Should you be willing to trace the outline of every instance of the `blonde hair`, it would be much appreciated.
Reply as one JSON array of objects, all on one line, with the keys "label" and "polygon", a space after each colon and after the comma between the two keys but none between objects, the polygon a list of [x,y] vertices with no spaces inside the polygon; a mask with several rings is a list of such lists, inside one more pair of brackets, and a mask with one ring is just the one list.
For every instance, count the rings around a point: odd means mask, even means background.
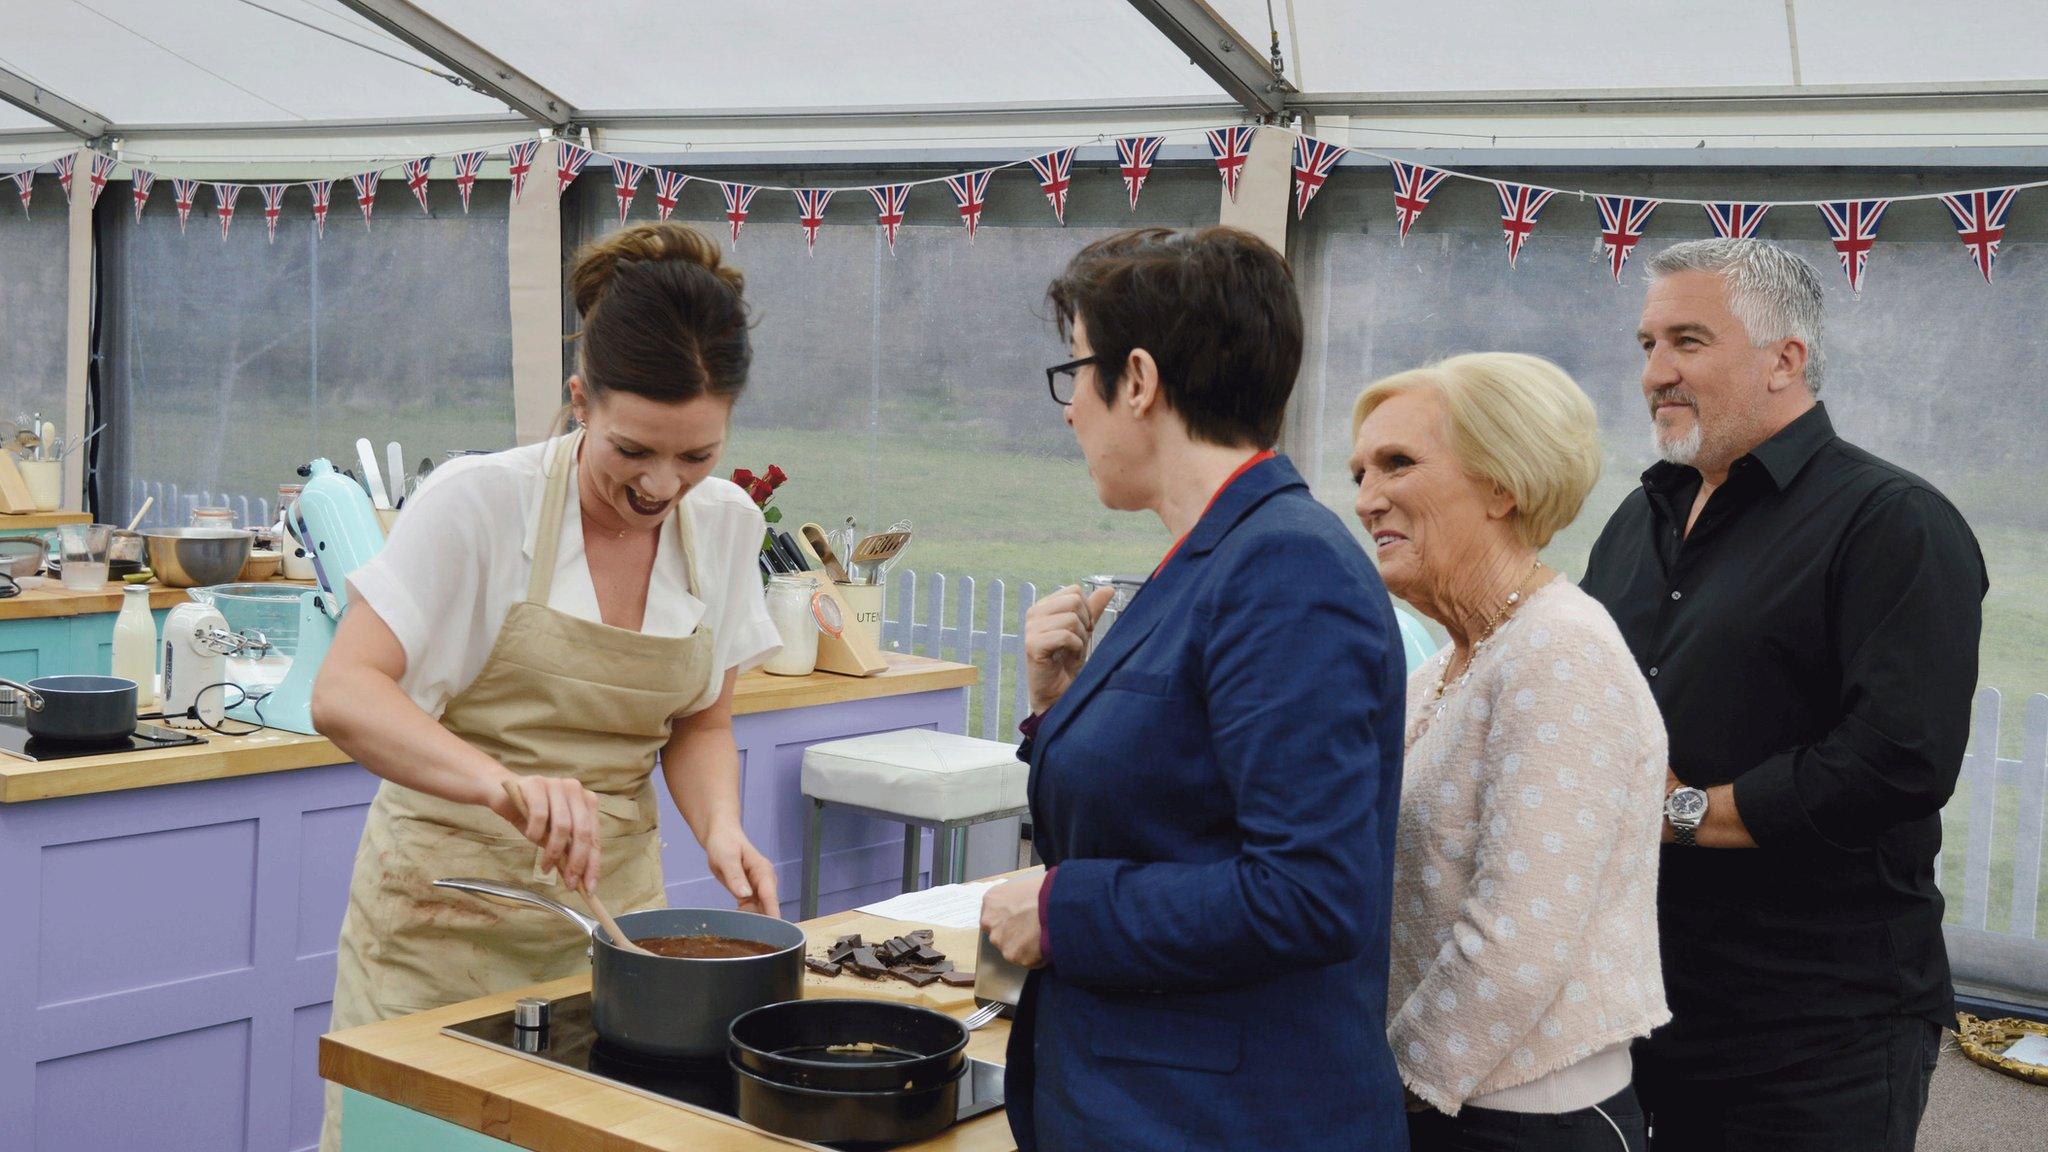
[{"label": "blonde hair", "polygon": [[1457,356],[1377,380],[1362,392],[1353,406],[1352,438],[1372,411],[1393,396],[1426,389],[1438,396],[1445,409],[1451,447],[1468,473],[1501,487],[1515,499],[1516,511],[1510,525],[1524,542],[1539,550],[1574,520],[1598,478],[1602,460],[1595,410],[1589,398],[1564,370],[1544,358],[1518,353],[1476,353]]}]

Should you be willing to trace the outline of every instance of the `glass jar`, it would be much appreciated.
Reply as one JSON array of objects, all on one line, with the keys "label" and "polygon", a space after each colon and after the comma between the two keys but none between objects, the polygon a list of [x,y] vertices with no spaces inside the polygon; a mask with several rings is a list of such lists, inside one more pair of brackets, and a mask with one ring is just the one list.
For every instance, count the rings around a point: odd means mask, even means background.
[{"label": "glass jar", "polygon": [[223,507],[195,507],[192,512],[190,526],[197,528],[216,528],[231,529],[235,527],[232,508]]},{"label": "glass jar", "polygon": [[823,590],[813,581],[799,576],[777,575],[770,578],[766,591],[767,610],[781,643],[780,650],[763,665],[763,671],[774,675],[799,676],[812,674],[816,667],[820,632],[826,625],[819,602],[824,597]]},{"label": "glass jar", "polygon": [[1092,655],[1102,638],[1145,583],[1146,578],[1130,576],[1097,575],[1084,578],[1081,590],[1084,596],[1090,596],[1102,588],[1109,587],[1115,590],[1109,602],[1091,628],[1086,647],[1086,654]]}]

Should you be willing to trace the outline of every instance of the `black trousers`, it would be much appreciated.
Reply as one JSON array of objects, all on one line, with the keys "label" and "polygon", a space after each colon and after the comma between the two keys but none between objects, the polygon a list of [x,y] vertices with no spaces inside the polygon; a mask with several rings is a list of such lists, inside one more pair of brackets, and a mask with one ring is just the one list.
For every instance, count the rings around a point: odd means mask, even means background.
[{"label": "black trousers", "polygon": [[1455,1118],[1430,1109],[1408,1115],[1410,1152],[1645,1152],[1645,1117],[1632,1088],[1626,1088],[1592,1108],[1557,1114],[1512,1112],[1472,1107],[1463,1108]]},{"label": "black trousers", "polygon": [[1635,1050],[1635,1083],[1650,1121],[1650,1152],[1912,1152],[1941,1045],[1942,1028],[1928,1021],[1897,1016],[1841,1049],[1802,1058],[1791,1066],[1756,1075],[1712,1079],[1677,1075],[1640,1047]]}]

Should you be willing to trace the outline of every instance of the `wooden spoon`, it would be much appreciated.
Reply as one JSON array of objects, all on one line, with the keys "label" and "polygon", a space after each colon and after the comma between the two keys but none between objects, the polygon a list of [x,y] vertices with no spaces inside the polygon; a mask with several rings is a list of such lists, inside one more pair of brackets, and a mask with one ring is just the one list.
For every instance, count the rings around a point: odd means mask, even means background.
[{"label": "wooden spoon", "polygon": [[154,497],[149,495],[138,509],[134,516],[126,527],[126,531],[131,532],[135,531],[153,504]]},{"label": "wooden spoon", "polygon": [[[630,939],[607,910],[597,892],[592,889],[578,892],[586,905],[603,926],[614,942],[624,950],[644,955],[659,955],[642,947]],[[529,818],[529,810],[523,794],[516,781],[508,779],[503,782],[503,787],[513,806],[516,814],[523,820]]]}]

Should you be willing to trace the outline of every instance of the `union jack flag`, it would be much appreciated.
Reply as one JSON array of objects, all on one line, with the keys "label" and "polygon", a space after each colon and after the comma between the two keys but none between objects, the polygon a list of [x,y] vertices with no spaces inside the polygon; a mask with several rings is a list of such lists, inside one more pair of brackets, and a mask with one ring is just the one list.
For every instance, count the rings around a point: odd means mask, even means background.
[{"label": "union jack flag", "polygon": [[350,177],[367,231],[370,226],[371,217],[375,203],[377,186],[381,173],[375,170]]},{"label": "union jack flag", "polygon": [[1515,266],[1521,248],[1535,228],[1540,212],[1549,199],[1555,194],[1555,190],[1524,185],[1496,182],[1501,208],[1502,227],[1509,251],[1511,267]]},{"label": "union jack flag", "polygon": [[1941,200],[1950,212],[1962,241],[1987,283],[1991,282],[1993,265],[1997,256],[2008,214],[2019,188],[2008,188],[1942,195]]},{"label": "union jack flag", "polygon": [[235,202],[243,189],[243,185],[215,183],[211,185],[216,203],[216,209],[221,229],[221,240],[225,241],[235,210]]},{"label": "union jack flag", "polygon": [[1853,293],[1860,294],[1861,283],[1868,258],[1874,245],[1881,220],[1889,204],[1888,200],[1824,202],[1819,207],[1841,261],[1846,276]]},{"label": "union jack flag", "polygon": [[656,168],[653,172],[656,182],[656,200],[659,220],[667,220],[678,205],[680,196],[684,187],[691,178],[684,173],[668,171]]},{"label": "union jack flag", "polygon": [[1426,166],[1390,161],[1396,188],[1395,204],[1399,221],[1399,239],[1404,245],[1407,234],[1428,204],[1435,191],[1449,176],[1448,172]]},{"label": "union jack flag", "polygon": [[615,158],[612,163],[615,180],[615,189],[620,225],[624,224],[637,191],[637,187],[648,171],[646,166]]},{"label": "union jack flag", "polygon": [[1330,173],[1348,149],[1305,137],[1296,137],[1293,156],[1297,210],[1297,220],[1301,219],[1308,205],[1320,190]]},{"label": "union jack flag", "polygon": [[88,177],[91,190],[89,207],[96,207],[97,202],[104,190],[110,175],[117,162],[114,157],[94,152]]},{"label": "union jack flag", "polygon": [[428,199],[428,186],[430,178],[430,168],[433,158],[431,156],[405,162],[403,166],[403,174],[407,187],[414,194],[424,213],[430,214]]},{"label": "union jack flag", "polygon": [[29,211],[31,195],[33,189],[34,169],[25,169],[11,174],[10,178],[16,183],[19,200],[26,215]]},{"label": "union jack flag", "polygon": [[558,196],[565,192],[567,188],[577,177],[592,157],[592,151],[575,144],[564,141],[559,143],[557,156],[558,166]]},{"label": "union jack flag", "polygon": [[1150,172],[1163,140],[1160,136],[1118,138],[1115,142],[1119,160],[1119,167],[1129,195],[1130,209],[1134,211],[1142,188]]},{"label": "union jack flag", "polygon": [[514,143],[508,150],[509,175],[511,180],[514,202],[519,200],[541,141],[536,139]]},{"label": "union jack flag", "polygon": [[1041,187],[1052,206],[1058,223],[1064,225],[1064,211],[1071,182],[1071,165],[1075,150],[1071,147],[1030,158],[1029,162],[1040,181]]},{"label": "union jack flag", "polygon": [[726,219],[730,222],[731,240],[736,248],[741,228],[746,221],[751,201],[759,190],[757,186],[719,182],[719,186],[726,205]]},{"label": "union jack flag", "polygon": [[1256,130],[1256,126],[1244,125],[1211,130],[1207,134],[1208,142],[1230,199],[1234,202],[1237,197],[1240,180]]},{"label": "union jack flag", "polygon": [[800,210],[800,223],[805,233],[808,253],[814,254],[815,242],[833,191],[826,189],[795,189],[794,193]]},{"label": "union jack flag", "polygon": [[989,180],[994,170],[987,169],[976,172],[960,174],[946,178],[946,183],[955,197],[959,213],[972,241],[976,235],[978,220],[983,208]]},{"label": "union jack flag", "polygon": [[192,209],[198,183],[196,180],[187,180],[173,178],[174,200],[180,221],[181,235],[184,232],[189,215]]},{"label": "union jack flag", "polygon": [[1715,202],[1703,205],[1718,238],[1753,238],[1770,205],[1765,203]]},{"label": "union jack flag", "polygon": [[54,164],[61,188],[65,196],[67,204],[69,204],[75,166],[76,153],[67,153],[55,159]]},{"label": "union jack flag", "polygon": [[1601,245],[1605,249],[1616,284],[1620,282],[1622,272],[1634,248],[1640,242],[1646,223],[1660,202],[1655,200],[1625,196],[1599,195],[1596,200],[1601,220]]},{"label": "union jack flag", "polygon": [[479,150],[457,154],[454,159],[456,181],[464,213],[469,212],[472,191],[486,158],[486,151]]},{"label": "union jack flag", "polygon": [[307,185],[312,198],[312,210],[316,225],[316,234],[324,238],[324,227],[328,214],[333,180],[310,181]]},{"label": "union jack flag", "polygon": [[151,194],[155,177],[153,173],[139,168],[131,168],[131,195],[133,199],[136,219],[140,220],[144,208]]},{"label": "union jack flag", "polygon": [[872,188],[868,189],[878,206],[878,223],[884,230],[892,256],[898,229],[904,222],[910,185],[899,184]]},{"label": "union jack flag", "polygon": [[281,214],[282,199],[287,187],[285,184],[265,184],[258,187],[264,205],[263,210],[267,230],[268,242],[274,244],[276,227]]}]

